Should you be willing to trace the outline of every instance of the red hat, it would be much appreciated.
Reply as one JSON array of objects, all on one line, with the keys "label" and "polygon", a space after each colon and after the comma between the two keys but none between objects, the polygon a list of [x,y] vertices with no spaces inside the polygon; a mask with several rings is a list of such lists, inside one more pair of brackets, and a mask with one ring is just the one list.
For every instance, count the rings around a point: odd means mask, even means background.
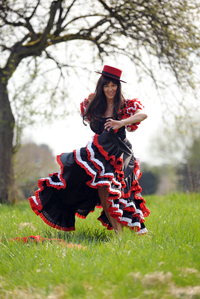
[{"label": "red hat", "polygon": [[121,70],[107,65],[104,65],[103,71],[101,72],[97,72],[95,73],[101,74],[108,77],[118,80],[125,83],[127,82],[121,80],[120,79],[122,72]]}]

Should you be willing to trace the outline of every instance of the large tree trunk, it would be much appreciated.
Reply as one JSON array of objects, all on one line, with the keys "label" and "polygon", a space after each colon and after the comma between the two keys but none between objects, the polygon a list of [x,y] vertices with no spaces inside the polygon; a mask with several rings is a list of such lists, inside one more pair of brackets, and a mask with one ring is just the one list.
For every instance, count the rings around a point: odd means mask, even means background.
[{"label": "large tree trunk", "polygon": [[9,202],[13,202],[14,198],[13,193],[13,179],[12,156],[12,143],[13,139],[14,119],[11,109],[9,100],[8,95],[7,86],[7,82],[4,82],[5,78],[0,72],[0,203]]}]

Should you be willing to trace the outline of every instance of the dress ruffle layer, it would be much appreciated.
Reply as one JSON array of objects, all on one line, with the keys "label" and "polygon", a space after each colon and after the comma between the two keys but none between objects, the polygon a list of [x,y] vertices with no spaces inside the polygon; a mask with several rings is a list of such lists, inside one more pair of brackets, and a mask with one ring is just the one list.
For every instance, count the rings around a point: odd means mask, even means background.
[{"label": "dress ruffle layer", "polygon": [[[144,217],[148,216],[150,212],[145,205],[145,201],[141,194],[141,188],[138,182],[140,176],[139,165],[135,159],[126,139],[123,142],[112,130],[94,136],[92,141],[88,143],[86,147],[76,150],[72,153],[65,153],[57,157],[61,170],[51,175],[47,178],[40,179],[38,183],[39,189],[35,192],[35,196],[28,199],[34,212],[41,217],[44,222],[53,227],[61,230],[68,231],[75,230],[75,215],[81,218],[84,218],[97,207],[101,208],[100,201],[97,190],[99,186],[106,186],[109,193],[107,201],[110,205],[108,211],[113,218],[117,219],[117,221],[128,227],[137,231],[144,230]],[[113,229],[103,210],[98,220],[109,229]]]}]

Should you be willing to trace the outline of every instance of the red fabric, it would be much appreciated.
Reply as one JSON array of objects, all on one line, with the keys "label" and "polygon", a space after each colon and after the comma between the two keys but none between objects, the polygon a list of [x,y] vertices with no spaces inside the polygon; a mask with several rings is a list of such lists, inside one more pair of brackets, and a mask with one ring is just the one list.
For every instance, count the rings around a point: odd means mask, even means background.
[{"label": "red fabric", "polygon": [[107,161],[110,161],[110,164],[114,166],[115,166],[116,161],[115,163],[115,161],[116,159],[114,155],[110,156],[108,154],[104,149],[98,142],[98,136],[100,135],[95,134],[94,137],[93,141],[94,145],[98,148],[99,151],[104,157]]},{"label": "red fabric", "polygon": [[62,244],[70,248],[81,248],[85,249],[88,247],[84,246],[83,248],[81,244],[78,244],[66,243],[66,241],[62,239],[52,238],[44,238],[38,235],[34,236],[30,235],[32,236],[24,237],[18,237],[10,239],[7,240],[10,241],[15,241],[21,243],[27,243],[31,242],[40,243],[46,241],[51,241],[49,242],[56,241],[57,243],[58,244]]},{"label": "red fabric", "polygon": [[[90,100],[94,95],[94,93],[92,93],[87,97],[89,98],[85,98],[83,102],[80,103],[80,107],[82,118],[86,110]],[[89,123],[91,119],[91,118],[90,116],[87,120]]]},{"label": "red fabric", "polygon": [[[79,214],[80,213],[75,213],[76,216],[82,219],[85,219],[87,217]],[[93,212],[95,211],[90,211]]]},{"label": "red fabric", "polygon": [[[103,219],[99,217],[98,219],[102,224],[103,226],[107,228],[107,230],[113,230],[113,227],[109,226],[110,225],[106,223],[102,220]],[[102,211],[101,215],[103,213]]]},{"label": "red fabric", "polygon": [[65,228],[67,227],[62,227],[52,223],[46,219],[44,215],[41,213],[38,214],[44,222],[50,226],[59,230],[66,231],[74,231],[75,229],[75,227]]},{"label": "red fabric", "polygon": [[121,70],[117,68],[106,65],[104,65],[103,71],[111,74],[112,75],[116,76],[120,78],[122,73],[122,70]]},{"label": "red fabric", "polygon": [[[50,187],[52,186],[57,189],[59,190],[61,189],[65,189],[66,187],[66,183],[62,176],[63,172],[63,165],[60,159],[60,158],[62,154],[57,156],[57,161],[60,166],[61,171],[60,175],[60,179],[63,185],[59,185],[51,184],[50,182],[50,178],[45,178],[39,179],[38,184],[39,189],[35,192],[35,195],[37,203],[36,203],[32,197],[29,198],[29,201],[32,209],[35,213],[35,214],[40,216],[43,220],[44,222],[53,227],[62,230],[66,230],[66,229],[59,227],[50,223],[44,216],[42,216],[44,215],[37,210],[42,210],[43,207],[41,202],[40,200],[39,193],[43,191],[44,190],[43,183],[46,182],[46,185]],[[53,174],[58,176],[58,172],[57,172]],[[75,228],[71,228],[68,230],[75,230]]]},{"label": "red fabric", "polygon": [[[140,109],[140,110],[144,109],[144,107],[141,103],[136,97],[135,99],[131,99],[125,100],[125,107],[119,111],[119,119],[126,119],[134,115],[136,111]],[[132,124],[129,124],[125,126],[127,130],[131,132],[136,130],[137,129],[140,122]]]}]

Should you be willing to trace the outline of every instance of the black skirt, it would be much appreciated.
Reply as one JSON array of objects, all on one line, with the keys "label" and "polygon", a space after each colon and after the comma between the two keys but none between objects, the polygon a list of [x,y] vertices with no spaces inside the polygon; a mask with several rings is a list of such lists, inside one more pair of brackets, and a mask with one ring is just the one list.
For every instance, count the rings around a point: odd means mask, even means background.
[{"label": "black skirt", "polygon": [[[108,211],[112,217],[125,226],[135,230],[139,233],[144,233],[147,231],[144,224],[145,220],[144,217],[148,216],[150,212],[145,205],[145,201],[141,194],[141,188],[138,181],[140,176],[139,165],[134,156],[132,151],[130,142],[126,139],[122,140],[112,130],[104,132],[100,135],[94,135],[93,140],[87,144],[84,148],[77,149],[70,153],[65,153],[57,156],[57,160],[60,166],[60,172],[56,172],[46,178],[41,178],[38,182],[39,189],[35,192],[35,196],[29,198],[31,207],[35,213],[41,217],[43,221],[52,227],[65,231],[70,231],[75,230],[75,215],[84,219],[90,212],[94,211],[95,207],[101,208],[100,200],[97,190],[99,186],[106,186],[109,193],[107,201],[110,205]],[[113,229],[103,210],[98,220],[109,229]]]}]

